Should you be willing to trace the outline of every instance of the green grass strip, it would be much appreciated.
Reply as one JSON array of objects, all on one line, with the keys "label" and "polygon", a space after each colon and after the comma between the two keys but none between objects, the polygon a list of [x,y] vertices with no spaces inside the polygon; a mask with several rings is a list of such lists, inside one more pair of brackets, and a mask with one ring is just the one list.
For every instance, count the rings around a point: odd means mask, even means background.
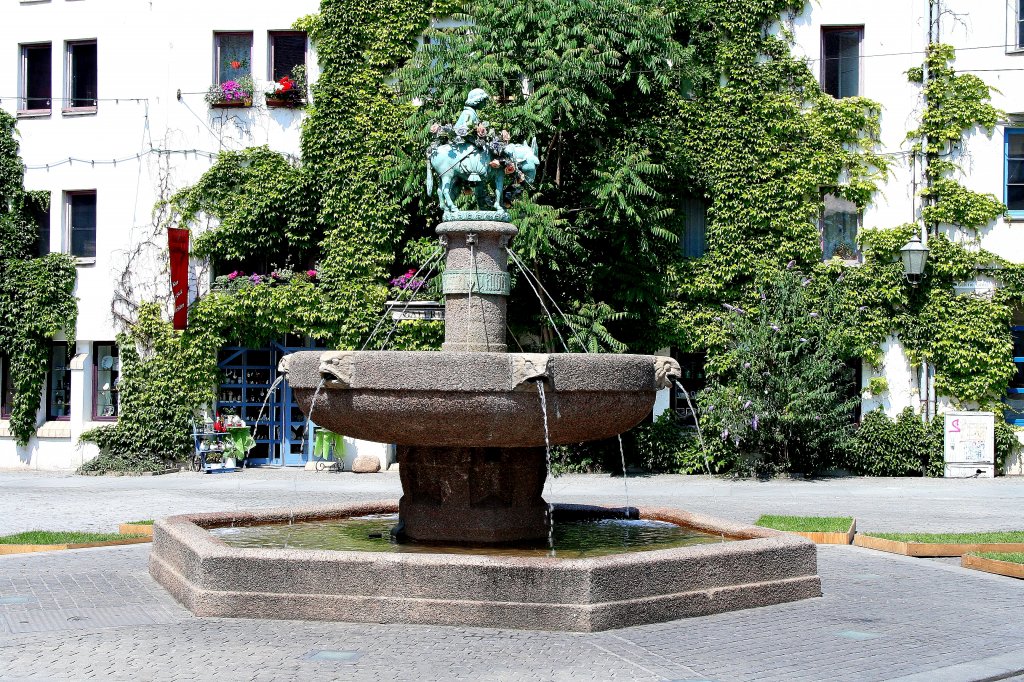
[{"label": "green grass strip", "polygon": [[1008,543],[1024,543],[1024,531],[1004,531],[1002,532],[948,533],[866,533],[866,535],[895,541],[942,544]]},{"label": "green grass strip", "polygon": [[847,533],[853,521],[853,517],[806,517],[775,515],[763,515],[757,520],[756,525],[778,530],[800,532],[834,532]]},{"label": "green grass strip", "polygon": [[1021,564],[1024,564],[1024,552],[1005,553],[991,552],[976,552],[970,554],[973,556],[977,556],[983,558],[1004,561]]},{"label": "green grass strip", "polygon": [[140,537],[140,535],[130,535],[115,533],[97,533],[70,531],[43,531],[35,530],[10,535],[0,536],[0,544],[30,544],[35,545],[70,544],[100,542],[105,542]]},{"label": "green grass strip", "polygon": [[154,525],[154,520],[151,519],[147,520],[141,520],[125,522],[129,525]]}]

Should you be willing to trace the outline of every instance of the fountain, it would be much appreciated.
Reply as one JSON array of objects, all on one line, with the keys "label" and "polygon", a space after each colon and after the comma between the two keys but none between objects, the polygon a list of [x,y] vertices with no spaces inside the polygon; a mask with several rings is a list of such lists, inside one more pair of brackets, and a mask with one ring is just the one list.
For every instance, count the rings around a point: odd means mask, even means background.
[{"label": "fountain", "polygon": [[[505,312],[510,286],[507,245],[517,232],[500,205],[511,194],[503,179],[531,181],[537,159],[526,145],[491,146],[498,137],[479,127],[484,144],[433,144],[431,162],[442,178],[438,189],[446,219],[436,229],[447,260],[442,282],[445,296],[445,341],[440,352],[363,351],[301,352],[285,357],[280,367],[302,409],[324,428],[356,438],[396,444],[403,493],[401,501],[225,514],[189,514],[156,522],[150,568],[152,575],[197,615],[448,624],[591,631],[784,602],[821,595],[814,545],[796,536],[669,509],[549,505],[543,498],[549,446],[614,437],[649,416],[657,393],[680,375],[672,358],[640,355],[507,352]],[[607,525],[610,518],[638,524],[671,524],[684,535],[654,542],[644,551],[609,550],[567,559],[555,552],[555,522]],[[313,538],[367,526],[382,545],[311,543],[296,547],[273,539],[282,523],[296,524],[285,535],[312,527]],[[459,211],[452,202],[461,179],[472,183],[481,211]],[[267,527],[270,540],[235,543],[225,527]],[[460,122],[473,124],[480,93],[473,91]],[[496,181],[496,200],[479,190],[488,177]],[[390,539],[379,526],[397,512]]]}]

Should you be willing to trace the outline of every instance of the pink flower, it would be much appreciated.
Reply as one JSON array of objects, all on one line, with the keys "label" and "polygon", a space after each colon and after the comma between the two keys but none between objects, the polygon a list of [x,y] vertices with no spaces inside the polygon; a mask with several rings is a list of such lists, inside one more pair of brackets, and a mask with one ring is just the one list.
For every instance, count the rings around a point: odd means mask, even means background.
[{"label": "pink flower", "polygon": [[317,271],[312,269],[306,271],[306,275],[310,278],[316,278],[317,276]]},{"label": "pink flower", "polygon": [[500,134],[502,141],[507,142],[509,141],[511,137],[510,133],[506,130],[502,130]]},{"label": "pink flower", "polygon": [[441,128],[440,124],[436,123],[433,123],[430,128],[430,132],[433,134],[437,134],[438,132]]},{"label": "pink flower", "polygon": [[226,276],[229,281],[232,281],[238,277],[239,276],[239,272],[238,271],[234,271]]}]

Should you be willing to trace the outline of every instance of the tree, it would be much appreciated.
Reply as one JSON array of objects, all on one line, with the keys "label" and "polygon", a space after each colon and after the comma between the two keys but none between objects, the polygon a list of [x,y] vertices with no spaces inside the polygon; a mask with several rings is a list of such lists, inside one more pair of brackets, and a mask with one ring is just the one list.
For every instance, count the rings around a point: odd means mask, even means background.
[{"label": "tree", "polygon": [[[758,286],[761,301],[750,311],[729,305],[726,313],[728,334],[726,349],[709,367],[709,384],[699,397],[707,435],[718,434],[725,447],[732,450],[740,468],[762,475],[789,469],[810,474],[841,463],[854,427],[853,413],[859,399],[853,384],[853,372],[843,359],[836,324],[820,299],[809,295],[811,280],[795,269],[767,273]],[[838,284],[817,282],[817,288],[835,289]]]},{"label": "tree", "polygon": [[[665,295],[664,272],[678,250],[674,206],[680,181],[679,165],[665,150],[670,118],[684,89],[689,52],[679,40],[676,14],[649,0],[592,0],[584,3],[553,0],[488,0],[466,4],[459,18],[472,26],[430,31],[431,41],[401,70],[400,81],[403,95],[423,101],[409,121],[410,145],[406,151],[407,195],[420,191],[430,123],[454,121],[470,88],[483,87],[494,99],[482,116],[493,126],[510,131],[514,140],[538,140],[542,164],[528,201],[514,208],[514,220],[522,231],[511,247],[524,250],[526,263],[559,301],[577,301],[574,312],[585,315],[601,300],[635,323],[616,325],[612,331],[633,350],[655,348],[654,324]],[[514,293],[513,322],[524,323],[528,318],[514,311],[538,311],[532,292],[521,282]]]}]

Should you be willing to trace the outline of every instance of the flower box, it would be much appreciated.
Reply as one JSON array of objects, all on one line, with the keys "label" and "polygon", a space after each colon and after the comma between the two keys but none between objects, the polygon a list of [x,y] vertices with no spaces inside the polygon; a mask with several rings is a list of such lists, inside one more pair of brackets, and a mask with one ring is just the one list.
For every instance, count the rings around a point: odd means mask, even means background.
[{"label": "flower box", "polygon": [[306,102],[303,100],[285,99],[266,97],[266,104],[268,108],[301,108],[305,106]]},{"label": "flower box", "polygon": [[216,102],[209,104],[212,109],[243,108],[252,107],[252,99],[245,99],[243,100],[239,100]]}]

